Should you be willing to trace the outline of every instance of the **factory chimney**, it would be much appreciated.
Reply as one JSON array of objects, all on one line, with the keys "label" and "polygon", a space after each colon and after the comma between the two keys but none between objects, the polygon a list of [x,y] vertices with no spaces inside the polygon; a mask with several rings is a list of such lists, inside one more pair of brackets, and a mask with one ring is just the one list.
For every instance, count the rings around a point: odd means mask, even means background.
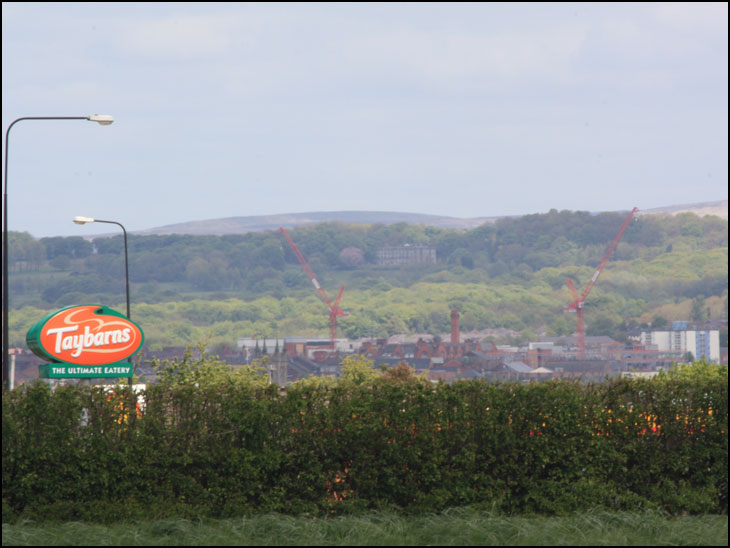
[{"label": "factory chimney", "polygon": [[460,336],[459,313],[457,310],[451,310],[451,344],[460,344]]}]

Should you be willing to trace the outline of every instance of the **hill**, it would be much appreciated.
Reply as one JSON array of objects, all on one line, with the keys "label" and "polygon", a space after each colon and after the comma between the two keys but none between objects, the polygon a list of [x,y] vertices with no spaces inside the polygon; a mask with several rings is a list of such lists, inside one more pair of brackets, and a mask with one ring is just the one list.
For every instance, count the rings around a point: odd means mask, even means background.
[{"label": "hill", "polygon": [[720,200],[722,201],[706,202],[653,208],[643,211],[636,212],[639,215],[676,215],[682,213],[693,213],[699,216],[711,215],[719,217],[724,219],[728,219],[728,200]]},{"label": "hill", "polygon": [[[185,222],[133,232],[139,235],[164,235],[171,234],[214,235],[237,234],[275,230],[281,227],[290,228],[315,225],[319,223],[338,222],[352,224],[382,224],[389,225],[399,223],[457,229],[472,229],[485,224],[491,224],[508,216],[464,218],[400,212],[348,211],[336,211],[332,212],[317,212],[291,213],[275,215],[246,216]],[[660,207],[640,211],[638,215],[675,215],[679,213],[692,212],[699,216],[714,215],[728,220],[728,200]]]},{"label": "hill", "polygon": [[197,235],[218,235],[275,230],[281,227],[291,228],[314,225],[319,223],[336,222],[352,224],[383,224],[387,225],[399,223],[418,225],[465,229],[474,228],[486,223],[493,222],[500,217],[461,218],[401,212],[349,211],[336,211],[332,212],[315,212],[293,213],[274,215],[246,216],[186,222],[134,232],[140,235],[190,234]]},{"label": "hill", "polygon": [[[448,327],[448,310],[459,309],[464,332],[506,328],[528,338],[539,332],[555,336],[570,334],[575,326],[562,312],[571,299],[567,279],[584,288],[627,214],[551,211],[547,213],[499,219],[468,230],[409,224],[429,216],[374,214],[375,225],[362,222],[367,212],[342,212],[338,223],[322,222],[326,213],[308,215],[309,226],[292,228],[291,235],[327,292],[346,285],[342,306],[351,314],[337,325],[348,338],[406,333],[443,333]],[[252,230],[237,234],[134,234],[129,240],[129,268],[133,315],[145,323],[148,343],[160,346],[194,343],[210,334],[212,342],[231,345],[242,334],[299,334],[318,336],[328,331],[327,312],[292,251],[277,230]],[[663,211],[633,219],[587,303],[587,334],[611,335],[620,340],[632,328],[676,320],[727,319],[727,220],[712,216],[676,215]],[[125,296],[123,247],[120,234],[91,242],[79,236],[34,239],[30,234],[10,232],[12,255],[10,274],[13,344],[22,345],[28,328],[51,309],[80,302],[120,303]],[[393,264],[383,260],[381,252],[415,244],[429,249],[432,260]],[[273,227],[304,220],[303,215],[268,217]]]}]

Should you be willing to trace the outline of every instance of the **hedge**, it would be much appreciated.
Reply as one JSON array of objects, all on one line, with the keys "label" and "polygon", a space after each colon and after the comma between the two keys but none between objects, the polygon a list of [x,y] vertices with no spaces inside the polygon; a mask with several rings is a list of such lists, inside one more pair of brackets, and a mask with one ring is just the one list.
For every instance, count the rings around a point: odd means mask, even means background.
[{"label": "hedge", "polygon": [[60,387],[53,391],[41,383],[3,394],[3,519],[114,521],[171,517],[225,517],[266,512],[329,514],[389,508],[408,513],[435,512],[449,507],[470,505],[508,514],[564,514],[593,507],[621,510],[660,508],[669,513],[726,513],[728,465],[727,426],[727,381],[721,378],[701,381],[625,379],[590,385],[566,382],[491,384],[473,381],[436,385],[420,382],[382,379],[365,385],[304,386],[280,390],[224,386],[204,388],[150,386],[142,395],[139,410],[132,405],[128,388],[114,394],[97,387]]}]

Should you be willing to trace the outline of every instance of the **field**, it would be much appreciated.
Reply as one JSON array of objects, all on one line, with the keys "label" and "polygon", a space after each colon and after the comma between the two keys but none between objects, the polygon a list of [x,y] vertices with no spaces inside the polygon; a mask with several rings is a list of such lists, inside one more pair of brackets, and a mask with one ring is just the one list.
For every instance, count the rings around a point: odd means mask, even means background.
[{"label": "field", "polygon": [[658,513],[610,513],[602,511],[588,512],[567,517],[504,517],[469,508],[450,510],[440,514],[407,518],[389,512],[324,519],[302,516],[268,515],[244,518],[192,522],[187,520],[123,523],[108,526],[71,522],[56,525],[27,523],[3,524],[3,546],[12,545],[103,545],[181,545],[200,546],[231,545],[250,546],[287,545],[350,545],[403,546],[407,545],[502,546],[570,545],[579,546],[715,545],[728,546],[728,515],[717,515],[666,517]]}]

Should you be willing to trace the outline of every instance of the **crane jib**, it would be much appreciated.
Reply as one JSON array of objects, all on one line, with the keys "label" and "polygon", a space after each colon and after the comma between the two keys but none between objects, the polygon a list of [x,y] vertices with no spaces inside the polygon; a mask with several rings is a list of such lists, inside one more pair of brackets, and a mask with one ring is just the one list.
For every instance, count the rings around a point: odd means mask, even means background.
[{"label": "crane jib", "polygon": [[337,316],[347,316],[346,312],[342,311],[339,307],[340,302],[344,288],[342,285],[334,305],[329,299],[317,279],[314,273],[309,266],[294,242],[283,227],[278,230],[282,233],[294,254],[315,288],[322,301],[327,305],[330,310],[330,335],[331,347],[334,351],[335,345],[336,327]]},{"label": "crane jib", "polygon": [[577,312],[578,320],[577,330],[578,336],[578,353],[582,358],[585,354],[585,327],[583,313],[584,315],[584,302],[590,293],[602,271],[616,248],[628,227],[633,216],[639,210],[635,206],[628,215],[619,229],[605,253],[602,259],[584,290],[579,298],[572,281],[568,278],[568,284],[575,300],[566,310]]}]

